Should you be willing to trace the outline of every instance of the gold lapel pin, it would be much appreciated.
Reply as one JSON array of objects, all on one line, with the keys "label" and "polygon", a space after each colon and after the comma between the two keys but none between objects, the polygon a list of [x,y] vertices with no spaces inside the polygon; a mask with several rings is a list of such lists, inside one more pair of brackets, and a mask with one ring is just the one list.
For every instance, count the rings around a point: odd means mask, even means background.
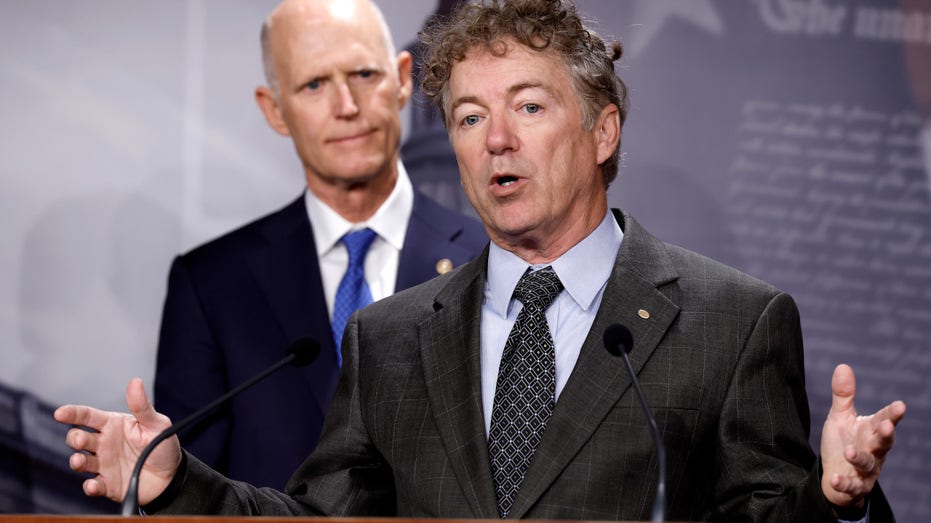
[{"label": "gold lapel pin", "polygon": [[435,268],[437,273],[441,275],[447,273],[453,269],[453,264],[451,260],[447,258],[444,258],[437,261]]},{"label": "gold lapel pin", "polygon": [[639,309],[637,313],[640,318],[645,319],[649,319],[650,317],[650,312],[644,309]]}]

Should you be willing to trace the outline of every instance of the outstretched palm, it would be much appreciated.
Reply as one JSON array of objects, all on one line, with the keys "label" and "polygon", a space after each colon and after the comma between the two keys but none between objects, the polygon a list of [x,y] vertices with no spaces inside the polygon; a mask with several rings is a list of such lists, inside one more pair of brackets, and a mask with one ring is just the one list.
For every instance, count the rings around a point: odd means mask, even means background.
[{"label": "outstretched palm", "polygon": [[873,488],[879,476],[886,455],[893,446],[895,426],[904,416],[905,404],[899,400],[868,416],[858,416],[854,404],[856,384],[852,369],[846,365],[839,365],[835,370],[832,380],[833,403],[822,430],[821,457],[824,472],[822,478],[822,490],[831,503],[842,507],[862,506],[866,497]]},{"label": "outstretched palm", "polygon": [[[124,498],[131,473],[141,452],[159,433],[170,425],[170,420],[165,416],[156,412],[148,401],[141,380],[132,379],[127,388],[126,400],[131,414],[105,411],[85,406],[66,405],[56,410],[55,419],[59,422],[78,426],[68,432],[67,443],[75,452],[68,461],[74,471],[90,473],[96,475],[84,482],[84,492],[90,496],[104,496],[119,503]],[[161,443],[150,456],[140,474],[139,502],[144,505],[156,498],[168,485],[176,472],[181,459],[180,448],[177,438],[171,438]]]}]

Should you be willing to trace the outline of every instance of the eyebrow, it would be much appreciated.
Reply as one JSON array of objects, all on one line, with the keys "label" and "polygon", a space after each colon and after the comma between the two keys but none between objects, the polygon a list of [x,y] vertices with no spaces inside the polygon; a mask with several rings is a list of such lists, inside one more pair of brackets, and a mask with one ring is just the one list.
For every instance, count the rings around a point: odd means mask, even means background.
[{"label": "eyebrow", "polygon": [[[508,88],[506,92],[509,97],[523,90],[539,88],[552,95],[553,93],[553,89],[547,85],[537,81],[525,81],[513,85]],[[472,95],[457,98],[451,105],[451,109],[454,110],[458,107],[467,103],[474,103],[479,104],[479,97]]]}]

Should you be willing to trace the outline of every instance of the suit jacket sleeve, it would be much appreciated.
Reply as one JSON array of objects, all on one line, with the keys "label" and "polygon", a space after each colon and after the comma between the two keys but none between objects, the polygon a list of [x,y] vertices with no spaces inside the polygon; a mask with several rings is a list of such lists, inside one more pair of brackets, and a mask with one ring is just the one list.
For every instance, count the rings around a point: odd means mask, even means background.
[{"label": "suit jacket sleeve", "polygon": [[[173,261],[170,269],[159,339],[154,390],[155,407],[174,421],[179,421],[229,390],[222,353],[210,329],[195,284],[185,264],[185,258],[180,256]],[[217,415],[197,425],[193,430],[198,430],[199,437],[185,441],[185,448],[212,467],[222,469],[227,459],[230,417]]]},{"label": "suit jacket sleeve", "polygon": [[[814,459],[808,442],[809,410],[805,391],[802,340],[798,311],[791,297],[781,292],[773,298],[758,319],[738,357],[736,369],[729,387],[719,426],[719,462],[714,465],[716,507],[713,513],[725,520],[779,521],[838,521],[822,494],[820,462]],[[887,503],[878,486],[872,495],[870,521],[895,521]],[[808,471],[807,475],[798,476],[799,469]]]},{"label": "suit jacket sleeve", "polygon": [[[781,520],[781,513],[795,514],[804,509],[808,499],[818,499],[807,495],[805,476],[799,473],[810,469],[814,459],[808,441],[809,411],[805,391],[801,331],[796,307],[789,295],[777,294],[769,303],[754,325],[736,358],[736,367],[727,390],[718,428],[718,458],[709,472],[714,478],[716,506],[712,513],[729,520],[738,515],[760,521]],[[815,512],[807,506],[809,514],[823,513],[829,507],[815,505]],[[747,488],[752,485],[752,494],[747,494]]]},{"label": "suit jacket sleeve", "polygon": [[360,515],[373,516],[390,516],[395,514],[395,498],[390,468],[369,440],[361,415],[359,400],[359,370],[358,323],[356,314],[351,318],[344,336],[344,373],[324,426],[324,437],[317,449],[294,474],[283,493],[269,488],[257,488],[249,484],[228,479],[189,454],[184,468],[179,472],[182,476],[174,491],[163,496],[145,510],[151,514],[204,514],[270,516],[275,515],[330,516]]},{"label": "suit jacket sleeve", "polygon": [[387,517],[395,515],[395,493],[391,467],[376,448],[366,428],[361,401],[360,385],[366,377],[360,375],[359,314],[355,313],[350,319],[343,340],[344,365],[340,382],[324,424],[323,437],[315,452],[298,468],[286,487],[287,492],[300,502],[315,506],[315,510],[329,516],[376,516]]}]

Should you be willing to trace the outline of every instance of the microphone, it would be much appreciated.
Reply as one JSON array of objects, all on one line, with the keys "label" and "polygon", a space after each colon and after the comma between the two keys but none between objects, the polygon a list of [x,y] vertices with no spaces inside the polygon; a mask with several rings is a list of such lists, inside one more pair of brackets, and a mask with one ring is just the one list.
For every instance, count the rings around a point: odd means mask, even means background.
[{"label": "microphone", "polygon": [[302,367],[308,365],[316,359],[320,351],[320,345],[315,339],[308,337],[302,337],[291,343],[286,351],[286,356],[276,363],[187,417],[181,421],[172,425],[157,435],[141,452],[132,472],[126,494],[123,502],[121,516],[131,516],[138,512],[138,498],[139,478],[143,464],[157,445],[212,412],[218,407],[232,398],[290,363],[296,367]]},{"label": "microphone", "polygon": [[655,419],[651,412],[630,361],[628,354],[633,349],[633,341],[631,332],[626,326],[619,324],[612,324],[605,331],[603,337],[604,344],[609,353],[615,356],[623,358],[630,377],[633,384],[644,414],[647,420],[657,453],[658,473],[658,480],[653,507],[652,522],[662,522],[665,518],[665,492],[666,460],[665,449],[657,427]]}]

